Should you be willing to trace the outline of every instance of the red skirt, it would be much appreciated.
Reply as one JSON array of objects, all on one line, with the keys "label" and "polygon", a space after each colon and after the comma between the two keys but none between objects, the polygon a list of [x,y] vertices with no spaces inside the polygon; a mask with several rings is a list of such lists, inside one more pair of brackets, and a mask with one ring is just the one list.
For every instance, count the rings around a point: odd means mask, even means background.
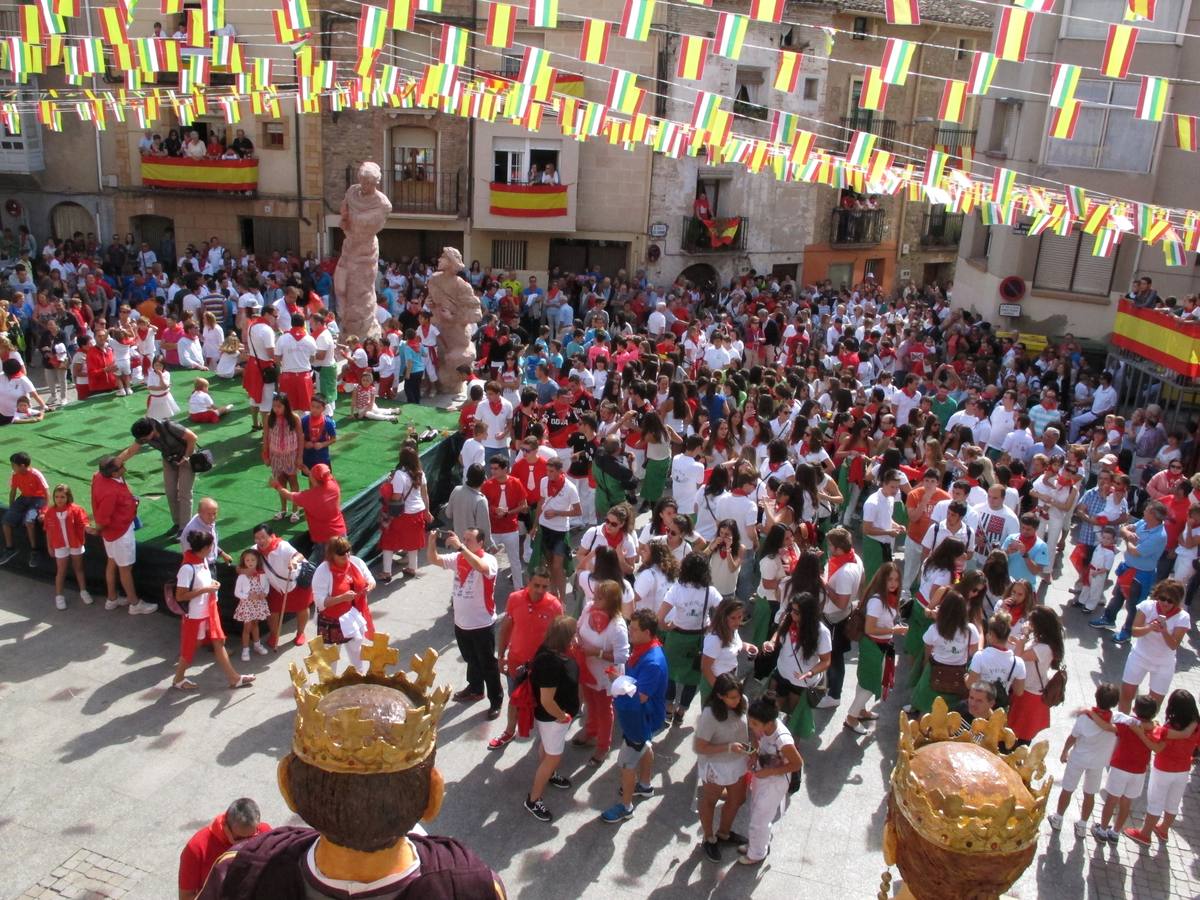
[{"label": "red skirt", "polygon": [[[191,664],[196,650],[200,643],[223,642],[226,637],[221,625],[215,599],[211,602],[209,617],[202,619],[196,619],[185,617],[181,619],[181,643],[180,656],[186,664]],[[202,628],[207,628],[204,637],[199,636]]]},{"label": "red skirt", "polygon": [[272,587],[269,590],[267,599],[269,608],[272,614],[278,614],[282,605],[284,612],[295,613],[306,609],[312,604],[312,594],[311,587],[301,588],[295,587],[287,593],[286,604],[284,606],[284,594]]},{"label": "red skirt", "polygon": [[251,355],[244,367],[242,381],[242,386],[253,402],[257,404],[261,403],[263,395],[264,383],[262,377],[261,362]]},{"label": "red skirt", "polygon": [[287,395],[294,411],[299,415],[304,415],[308,410],[311,403],[314,390],[311,371],[307,372],[288,372],[280,374],[277,387],[279,391]]},{"label": "red skirt", "polygon": [[1032,741],[1039,732],[1049,727],[1050,721],[1050,709],[1044,702],[1041,695],[1026,691],[1012,699],[1008,719],[1008,726],[1020,740]]},{"label": "red skirt", "polygon": [[426,546],[426,512],[422,511],[417,513],[405,513],[392,519],[381,534],[380,545],[381,550],[393,552],[418,552]]}]

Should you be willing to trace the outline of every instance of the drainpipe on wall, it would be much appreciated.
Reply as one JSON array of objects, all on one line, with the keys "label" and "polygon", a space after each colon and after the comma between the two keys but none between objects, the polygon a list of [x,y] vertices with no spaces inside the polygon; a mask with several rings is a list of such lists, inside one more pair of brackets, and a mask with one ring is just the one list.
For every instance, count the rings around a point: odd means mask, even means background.
[{"label": "drainpipe on wall", "polygon": [[[100,211],[101,204],[100,197],[104,190],[101,151],[100,128],[93,128],[94,134],[96,161],[97,191],[97,202],[95,216],[98,237],[103,233]],[[85,0],[85,17],[88,38],[93,38],[92,11],[90,0]],[[97,77],[94,73],[91,78],[93,92],[98,94],[99,90]]]},{"label": "drainpipe on wall", "polygon": [[[900,206],[897,221],[897,231],[895,257],[897,265],[896,276],[898,281],[903,248],[904,228],[908,202],[908,191],[903,189],[900,193]],[[915,120],[920,90],[918,86],[914,84],[907,117],[908,131],[908,144],[914,144]],[[914,71],[923,71],[923,63],[927,42],[932,42],[942,29],[938,26],[933,29],[928,38],[919,42]]]},{"label": "drainpipe on wall", "polygon": [[[304,198],[302,175],[302,164],[300,130],[300,115],[293,110],[295,154],[296,188],[297,216],[307,226],[311,226],[312,222],[304,214],[303,204]],[[300,252],[299,247],[296,252]]]}]

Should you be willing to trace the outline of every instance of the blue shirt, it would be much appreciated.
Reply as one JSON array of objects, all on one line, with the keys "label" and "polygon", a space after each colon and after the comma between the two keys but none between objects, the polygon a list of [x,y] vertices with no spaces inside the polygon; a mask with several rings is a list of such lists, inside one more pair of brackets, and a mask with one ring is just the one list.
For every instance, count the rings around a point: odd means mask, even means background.
[{"label": "blue shirt", "polygon": [[1160,524],[1152,528],[1146,525],[1145,520],[1139,520],[1133,524],[1133,529],[1137,538],[1137,556],[1126,552],[1124,556],[1124,561],[1129,567],[1141,571],[1155,571],[1159,560],[1165,551],[1167,538],[1164,526]]},{"label": "blue shirt", "polygon": [[411,363],[413,374],[425,372],[425,364],[423,355],[420,350],[415,350],[406,342],[401,349],[401,370],[407,372]]},{"label": "blue shirt", "polygon": [[[663,727],[666,717],[666,695],[668,675],[666,657],[660,645],[649,649],[639,658],[633,667],[626,665],[625,674],[637,682],[637,694],[614,698],[613,705],[624,736],[628,742],[639,744],[647,742]],[[647,696],[646,702],[642,702],[639,695]]]},{"label": "blue shirt", "polygon": [[[1030,560],[1041,567],[1044,574],[1036,577],[1029,568],[1025,557],[1021,554],[1008,554],[1008,568],[1010,577],[1014,580],[1021,579],[1027,580],[1036,587],[1039,577],[1049,577],[1050,551],[1046,543],[1038,537],[1033,547],[1028,553]],[[1005,536],[999,548],[1006,550],[1011,542],[1020,540],[1020,532]]]},{"label": "blue shirt", "polygon": [[[304,448],[302,452],[302,458],[305,467],[310,468],[318,464],[331,465],[330,447],[322,448]],[[317,441],[324,441],[336,438],[336,425],[334,419],[328,416],[324,416],[322,429]],[[311,414],[305,414],[301,419],[302,432],[308,440]]]}]

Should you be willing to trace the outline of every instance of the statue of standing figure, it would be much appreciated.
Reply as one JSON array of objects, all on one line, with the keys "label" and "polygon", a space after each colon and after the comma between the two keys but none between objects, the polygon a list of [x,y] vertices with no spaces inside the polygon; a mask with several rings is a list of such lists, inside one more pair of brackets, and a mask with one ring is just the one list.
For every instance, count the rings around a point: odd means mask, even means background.
[{"label": "statue of standing figure", "polygon": [[334,274],[334,288],[337,300],[341,332],[345,336],[354,335],[361,339],[380,336],[381,329],[375,315],[379,256],[378,233],[384,226],[392,209],[391,201],[378,189],[383,175],[378,164],[368,161],[359,166],[358,183],[347,188],[341,209],[341,227],[344,237],[340,256]]},{"label": "statue of standing figure", "polygon": [[471,285],[458,274],[465,267],[460,251],[452,247],[444,247],[438,263],[438,270],[428,280],[427,287],[433,322],[440,331],[438,356],[439,384],[444,391],[457,395],[461,392],[464,378],[458,367],[465,366],[473,367],[476,356],[471,339],[481,319],[481,304]]}]

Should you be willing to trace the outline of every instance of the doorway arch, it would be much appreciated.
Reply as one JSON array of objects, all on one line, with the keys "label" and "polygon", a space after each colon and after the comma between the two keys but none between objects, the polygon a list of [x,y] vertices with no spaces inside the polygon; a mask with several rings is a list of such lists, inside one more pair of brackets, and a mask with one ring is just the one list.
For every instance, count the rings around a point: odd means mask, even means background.
[{"label": "doorway arch", "polygon": [[[145,214],[131,217],[130,224],[136,240],[147,243],[168,270],[173,264],[176,257],[174,245],[174,226],[172,217]],[[169,241],[170,247],[166,246]]]},{"label": "doorway arch", "polygon": [[712,265],[705,263],[695,263],[684,269],[677,278],[691,282],[698,289],[703,292],[712,293],[718,291],[720,279],[719,274]]},{"label": "doorway arch", "polygon": [[89,232],[95,233],[97,229],[96,220],[92,213],[80,204],[69,201],[65,201],[53,206],[50,216],[52,236],[59,241],[71,239],[77,232],[85,237]]}]

